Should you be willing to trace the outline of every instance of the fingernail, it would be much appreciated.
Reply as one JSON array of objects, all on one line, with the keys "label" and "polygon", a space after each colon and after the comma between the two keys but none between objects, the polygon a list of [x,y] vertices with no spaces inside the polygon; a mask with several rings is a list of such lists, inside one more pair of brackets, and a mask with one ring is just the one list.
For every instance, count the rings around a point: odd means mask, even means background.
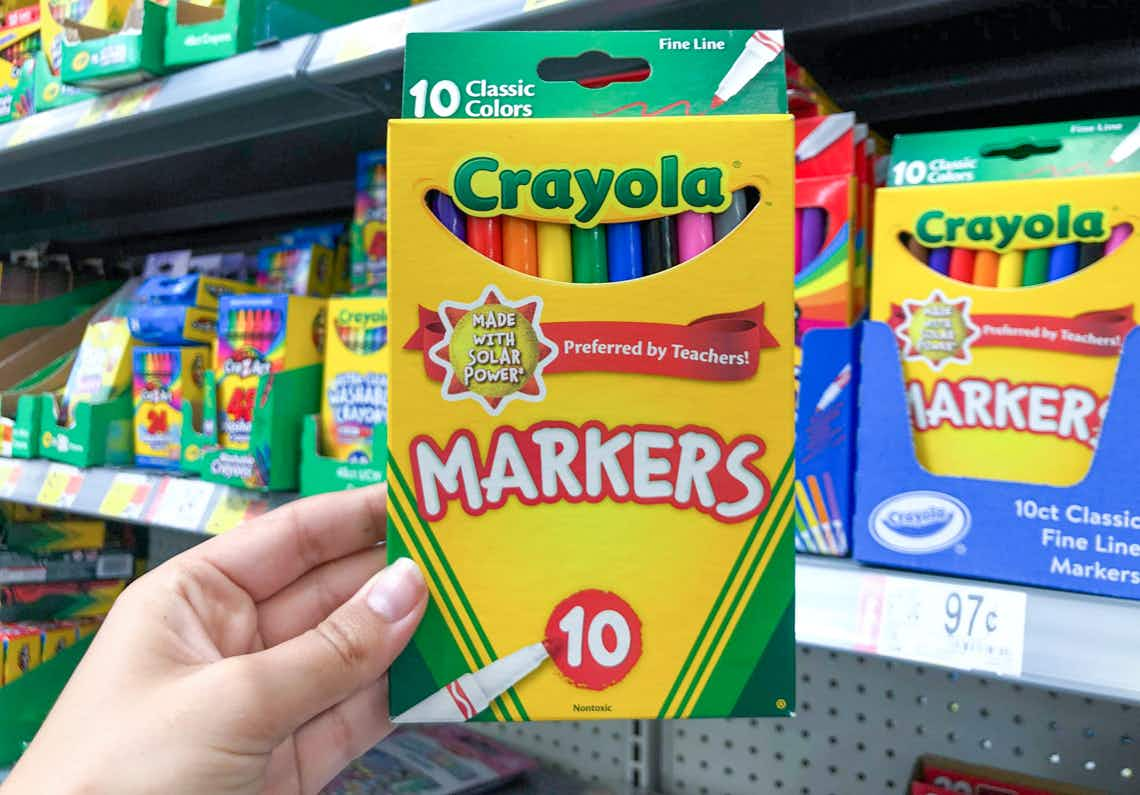
[{"label": "fingernail", "polygon": [[410,613],[422,598],[426,586],[420,568],[410,559],[405,557],[396,560],[378,574],[371,585],[366,600],[370,608],[389,623],[398,622]]}]

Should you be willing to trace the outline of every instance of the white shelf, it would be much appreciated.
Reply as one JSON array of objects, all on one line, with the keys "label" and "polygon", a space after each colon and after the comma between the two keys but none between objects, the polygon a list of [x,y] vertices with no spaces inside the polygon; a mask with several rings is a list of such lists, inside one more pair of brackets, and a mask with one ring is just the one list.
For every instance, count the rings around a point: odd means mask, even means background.
[{"label": "white shelf", "polygon": [[[1140,668],[1136,667],[1137,629],[1140,625],[1140,603],[1071,593],[864,567],[853,562],[800,556],[797,561],[796,639],[802,644],[873,656],[881,656],[867,628],[865,593],[872,588],[881,593],[884,580],[893,580],[896,584],[935,583],[965,594],[979,588],[1001,594],[1023,593],[1026,597],[1023,661],[1020,676],[1006,678],[1035,686],[1140,703]],[[913,657],[897,657],[920,662]]]},{"label": "white shelf", "polygon": [[0,459],[0,499],[23,504],[63,510],[79,514],[206,534],[225,532],[240,523],[296,498],[295,494],[281,493],[263,494],[189,478],[174,477],[131,469],[95,468],[83,469],[44,460]]}]

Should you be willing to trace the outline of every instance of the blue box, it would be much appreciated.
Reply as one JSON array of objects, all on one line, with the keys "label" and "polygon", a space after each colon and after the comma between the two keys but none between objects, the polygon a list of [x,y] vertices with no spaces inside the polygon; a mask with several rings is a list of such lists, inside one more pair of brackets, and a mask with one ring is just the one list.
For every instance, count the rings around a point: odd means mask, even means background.
[{"label": "blue box", "polygon": [[1136,440],[1140,438],[1140,331],[1134,329],[1126,339],[1100,440],[1087,475],[1080,483],[1065,487],[940,476],[929,473],[917,461],[906,403],[896,340],[887,324],[864,323],[853,556],[865,563],[1133,599],[1140,598],[1140,477],[1136,465]]},{"label": "blue box", "polygon": [[797,551],[834,556],[849,555],[853,489],[858,374],[859,326],[833,329],[816,328],[805,333],[801,343],[802,363],[798,373],[796,428],[796,489],[795,542]]}]

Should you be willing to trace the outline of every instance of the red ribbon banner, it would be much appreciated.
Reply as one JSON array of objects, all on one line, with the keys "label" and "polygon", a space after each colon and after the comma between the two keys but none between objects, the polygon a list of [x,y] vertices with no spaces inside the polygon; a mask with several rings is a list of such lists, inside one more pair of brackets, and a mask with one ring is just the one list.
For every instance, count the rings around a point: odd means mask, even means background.
[{"label": "red ribbon banner", "polygon": [[[539,329],[557,350],[557,355],[544,371],[548,374],[574,372],[618,372],[717,381],[746,380],[757,373],[759,350],[778,347],[778,341],[764,325],[764,306],[760,305],[747,310],[701,317],[687,324],[675,324],[619,321],[577,321],[542,323]],[[438,313],[421,306],[419,310],[419,327],[405,345],[404,350],[422,350],[425,371],[429,378],[441,382],[445,369],[430,358],[429,351],[443,339],[444,327]]]},{"label": "red ribbon banner", "polygon": [[[1010,314],[970,314],[970,322],[980,330],[979,336],[971,343],[971,347],[1015,347],[1055,351],[1092,356],[1119,356],[1126,336],[1135,325],[1132,304],[1120,308],[1090,311],[1069,318],[1046,315]],[[906,314],[902,307],[893,304],[890,322],[891,327],[897,329],[906,319]]]}]

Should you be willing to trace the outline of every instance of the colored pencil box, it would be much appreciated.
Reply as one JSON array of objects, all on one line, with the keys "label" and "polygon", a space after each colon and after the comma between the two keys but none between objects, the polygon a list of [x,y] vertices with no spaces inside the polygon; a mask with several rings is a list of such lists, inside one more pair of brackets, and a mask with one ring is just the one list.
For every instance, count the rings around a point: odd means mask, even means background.
[{"label": "colored pencil box", "polygon": [[[392,712],[400,722],[789,715],[794,701],[793,543],[790,529],[793,468],[792,119],[787,114],[781,34],[761,31],[656,31],[652,32],[409,34],[405,72],[405,117],[389,127],[390,247],[395,267],[390,274],[389,556],[413,558],[426,571],[431,596],[423,623],[392,668]],[[750,187],[762,197],[724,237],[672,268],[605,284],[566,280],[507,267],[460,238],[455,214],[437,210],[442,195],[469,219],[501,219],[506,262],[515,228],[562,226],[562,238],[632,240],[631,227],[664,219],[710,230]],[[576,59],[587,51],[621,54],[618,64]],[[619,67],[627,77],[597,91],[582,85],[608,80]]]},{"label": "colored pencil box", "polygon": [[128,319],[131,336],[140,341],[155,345],[166,345],[170,346],[211,343],[217,336],[217,311],[187,305],[137,304],[130,311]]}]

